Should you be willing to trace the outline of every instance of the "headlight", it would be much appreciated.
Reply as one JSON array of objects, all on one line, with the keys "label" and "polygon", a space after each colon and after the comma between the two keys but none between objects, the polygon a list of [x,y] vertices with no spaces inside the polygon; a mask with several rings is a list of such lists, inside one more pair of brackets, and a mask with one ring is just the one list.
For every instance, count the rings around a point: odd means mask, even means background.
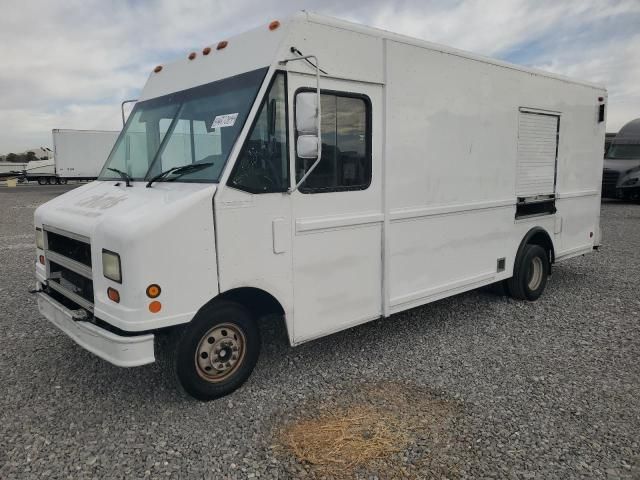
[{"label": "headlight", "polygon": [[116,282],[122,283],[121,267],[120,259],[119,255],[113,252],[103,249],[102,251],[102,255],[103,275],[107,278]]},{"label": "headlight", "polygon": [[36,247],[39,249],[43,250],[44,248],[44,239],[43,232],[41,228],[36,228]]}]

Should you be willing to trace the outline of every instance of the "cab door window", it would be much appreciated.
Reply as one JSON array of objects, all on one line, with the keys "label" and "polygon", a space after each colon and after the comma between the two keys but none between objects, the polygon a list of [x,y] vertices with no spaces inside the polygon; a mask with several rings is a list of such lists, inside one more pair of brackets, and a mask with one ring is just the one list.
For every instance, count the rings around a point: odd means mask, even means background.
[{"label": "cab door window", "polygon": [[[368,97],[355,93],[321,93],[321,114],[322,155],[320,162],[299,189],[303,193],[316,193],[351,190],[364,190],[370,185],[372,167],[371,144],[371,109]],[[316,160],[297,157],[296,162],[296,175],[298,182]]]},{"label": "cab door window", "polygon": [[260,107],[258,114],[232,172],[230,177],[229,186],[252,193],[285,192],[289,186],[289,175],[287,137],[287,118],[285,77],[283,73],[277,73],[272,82],[271,86]]}]

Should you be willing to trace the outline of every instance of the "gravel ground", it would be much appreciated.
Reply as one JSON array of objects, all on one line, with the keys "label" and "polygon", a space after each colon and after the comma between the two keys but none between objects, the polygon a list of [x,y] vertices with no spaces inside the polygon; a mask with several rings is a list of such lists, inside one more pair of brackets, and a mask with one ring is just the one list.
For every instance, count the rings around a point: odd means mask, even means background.
[{"label": "gravel ground", "polygon": [[[491,478],[640,478],[640,301],[638,283],[640,268],[640,205],[607,202],[603,206],[604,247],[599,253],[558,264],[543,297],[536,303],[517,302],[486,291],[471,292],[290,349],[280,328],[263,324],[265,346],[255,372],[245,386],[227,398],[204,404],[181,397],[157,364],[128,370],[114,367],[83,350],[39,316],[34,300],[26,291],[33,286],[33,208],[70,187],[36,187],[0,188],[0,288],[2,347],[0,351],[0,478],[293,478],[322,476],[322,470],[298,461],[282,439],[283,430],[328,411],[362,407],[373,400],[393,414],[397,424],[405,413],[412,422],[400,451],[379,462],[334,476],[373,478],[408,477]],[[423,417],[429,419],[430,427],[416,428]]]}]

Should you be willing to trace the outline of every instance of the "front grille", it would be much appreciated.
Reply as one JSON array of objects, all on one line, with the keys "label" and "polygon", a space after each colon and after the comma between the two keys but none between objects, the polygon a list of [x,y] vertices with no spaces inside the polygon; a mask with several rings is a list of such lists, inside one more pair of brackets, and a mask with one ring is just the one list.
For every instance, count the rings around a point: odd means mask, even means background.
[{"label": "front grille", "polygon": [[58,295],[62,295],[74,304],[92,312],[94,301],[94,296],[91,264],[91,246],[88,238],[45,225],[43,229],[45,236],[45,255],[48,287]]},{"label": "front grille", "polygon": [[90,244],[77,239],[68,237],[51,231],[47,231],[48,245],[48,250],[59,254],[69,258],[85,265],[91,268],[91,251]]},{"label": "front grille", "polygon": [[90,303],[94,303],[94,299],[93,284],[92,280],[85,277],[77,273],[70,269],[51,261],[49,263],[49,275],[50,281],[56,282],[62,287],[85,299]]}]

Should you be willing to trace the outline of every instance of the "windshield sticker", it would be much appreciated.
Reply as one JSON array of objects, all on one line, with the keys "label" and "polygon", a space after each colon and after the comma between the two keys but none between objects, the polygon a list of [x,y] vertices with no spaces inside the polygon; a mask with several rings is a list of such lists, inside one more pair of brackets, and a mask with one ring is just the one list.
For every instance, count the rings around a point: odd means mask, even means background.
[{"label": "windshield sticker", "polygon": [[234,125],[236,120],[238,116],[238,113],[219,115],[215,117],[213,122],[210,128],[214,128],[229,127]]}]

